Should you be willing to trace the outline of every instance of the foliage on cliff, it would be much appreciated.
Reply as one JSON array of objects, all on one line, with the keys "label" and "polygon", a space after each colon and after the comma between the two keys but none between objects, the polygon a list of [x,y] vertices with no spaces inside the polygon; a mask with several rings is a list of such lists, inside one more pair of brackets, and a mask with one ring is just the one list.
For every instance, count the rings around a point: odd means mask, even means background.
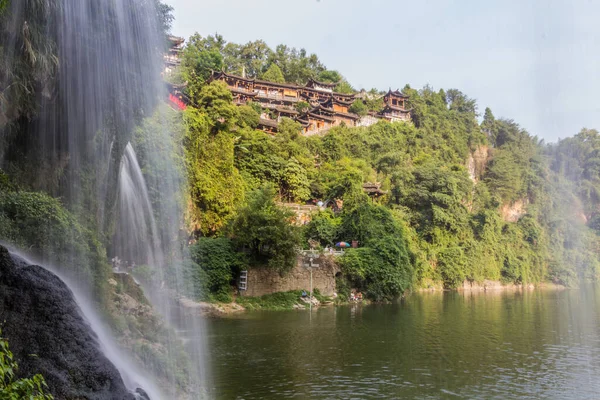
[{"label": "foliage on cliff", "polygon": [[275,191],[271,185],[249,192],[247,203],[240,208],[228,227],[227,231],[239,250],[245,253],[249,264],[255,266],[266,266],[282,273],[286,272],[294,266],[296,261],[296,248],[299,244],[300,235],[297,228],[290,223],[293,213],[287,209],[277,206],[274,201]]},{"label": "foliage on cliff", "polygon": [[[240,193],[224,207],[218,223],[200,233],[219,236],[230,226],[234,234],[239,227],[226,223],[240,218],[238,205],[246,195],[268,183],[276,188],[274,196],[285,202],[323,201],[330,205],[339,199],[343,205],[341,213],[327,210],[315,215],[310,223],[302,228],[304,239],[297,244],[305,248],[309,239],[316,240],[322,246],[331,246],[338,241],[358,240],[360,248],[348,251],[340,263],[347,279],[374,300],[390,299],[415,286],[428,286],[438,282],[449,288],[460,286],[464,280],[480,281],[488,279],[527,284],[549,280],[574,285],[581,278],[596,278],[599,268],[594,249],[598,248],[597,186],[596,156],[597,132],[585,130],[574,138],[548,146],[510,120],[498,119],[487,108],[480,124],[477,103],[458,90],[436,91],[427,86],[418,91],[407,86],[403,90],[409,97],[413,121],[409,123],[380,122],[369,127],[337,127],[322,136],[303,137],[296,123],[283,119],[279,133],[273,136],[254,130],[255,125],[241,121],[242,108],[248,122],[256,119],[252,106],[238,107],[238,114],[226,107],[228,101],[212,102],[219,110],[210,111],[200,104],[196,112],[209,120],[204,131],[225,136],[230,144],[214,150],[209,157],[193,162],[228,165],[203,183],[203,193],[230,186]],[[366,197],[361,186],[367,182],[379,182],[387,193],[373,204]],[[478,170],[469,170],[469,159],[477,152],[487,154]],[[201,84],[202,90],[214,93],[222,91],[222,83]],[[261,223],[255,222],[252,228],[257,231]],[[581,209],[579,218],[570,214]],[[225,92],[219,98],[230,101]],[[210,146],[211,138],[200,142]],[[202,181],[194,180],[192,170],[191,185]],[[522,212],[513,211],[520,205]]]},{"label": "foliage on cliff", "polygon": [[[51,400],[55,398],[52,395],[44,393],[47,391],[47,385],[42,375],[37,374],[30,378],[15,379],[18,371],[18,364],[14,359],[8,345],[8,341],[4,339],[0,336],[0,398],[4,400],[18,400],[22,399],[41,400]],[[0,329],[0,335],[2,334]]]},{"label": "foliage on cliff", "polygon": [[0,171],[0,193],[0,239],[19,249],[26,249],[31,254],[41,258],[45,262],[59,267],[64,271],[74,277],[80,278],[94,287],[99,301],[105,300],[105,283],[109,269],[104,248],[94,233],[82,225],[72,213],[67,210],[59,200],[41,192],[30,192],[19,189],[17,185],[11,182],[5,174]]}]

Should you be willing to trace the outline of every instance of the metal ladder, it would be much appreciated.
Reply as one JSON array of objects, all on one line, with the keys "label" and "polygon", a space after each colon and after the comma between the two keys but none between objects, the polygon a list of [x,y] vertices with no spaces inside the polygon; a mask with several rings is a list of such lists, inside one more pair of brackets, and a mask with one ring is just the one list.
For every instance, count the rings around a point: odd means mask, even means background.
[{"label": "metal ladder", "polygon": [[248,272],[247,270],[243,270],[242,272],[241,270],[239,285],[239,290],[247,290],[247,282]]}]

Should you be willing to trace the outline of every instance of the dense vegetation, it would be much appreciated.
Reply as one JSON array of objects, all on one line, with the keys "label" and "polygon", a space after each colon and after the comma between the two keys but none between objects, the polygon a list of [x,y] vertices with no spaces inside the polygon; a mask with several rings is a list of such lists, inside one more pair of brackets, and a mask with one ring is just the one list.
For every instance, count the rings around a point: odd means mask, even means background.
[{"label": "dense vegetation", "polygon": [[[341,74],[326,69],[315,56],[306,57],[304,52],[286,52],[283,45],[272,51],[260,41],[241,45],[229,43],[219,36],[203,38],[195,34],[186,48],[181,74],[188,82],[193,106],[186,111],[188,138],[188,164],[193,207],[200,216],[196,233],[206,238],[231,238],[232,251],[239,251],[235,269],[227,270],[227,279],[232,279],[240,265],[269,265],[284,273],[293,262],[281,262],[281,249],[258,257],[248,246],[258,237],[265,239],[265,219],[244,216],[256,201],[257,191],[264,197],[264,184],[273,186],[277,201],[295,202],[343,200],[342,211],[323,210],[305,227],[292,227],[289,215],[286,224],[270,224],[268,249],[290,248],[294,229],[302,236],[295,247],[306,247],[309,239],[324,247],[340,241],[358,240],[360,248],[348,251],[340,261],[347,283],[377,300],[394,298],[410,288],[434,286],[457,287],[465,281],[501,280],[507,283],[534,284],[549,280],[575,286],[580,278],[595,278],[598,273],[598,257],[593,254],[598,245],[599,171],[597,167],[598,132],[586,129],[574,137],[548,146],[510,120],[496,119],[488,108],[481,117],[476,102],[456,89],[443,90],[403,88],[412,109],[412,123],[382,123],[365,128],[338,127],[321,136],[307,138],[299,135],[299,126],[290,120],[284,120],[275,136],[255,130],[259,107],[255,104],[234,108],[229,91],[221,82],[206,82],[212,69],[279,81],[303,83],[309,77],[331,82],[344,82]],[[362,192],[363,183],[380,181],[387,194],[374,202]],[[375,98],[354,103],[352,111],[362,114],[382,106]],[[286,220],[282,209],[279,213],[278,221]]]},{"label": "dense vegetation", "polygon": [[19,400],[23,399],[40,400],[53,400],[53,396],[45,393],[47,390],[47,385],[43,377],[39,373],[30,378],[25,378],[17,379],[18,365],[14,359],[8,345],[8,341],[0,337],[0,399],[7,400]]}]

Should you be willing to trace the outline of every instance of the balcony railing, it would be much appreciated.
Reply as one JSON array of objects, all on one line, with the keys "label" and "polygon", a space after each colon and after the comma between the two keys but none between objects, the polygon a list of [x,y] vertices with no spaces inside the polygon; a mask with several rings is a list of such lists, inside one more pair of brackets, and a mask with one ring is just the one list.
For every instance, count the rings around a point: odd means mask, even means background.
[{"label": "balcony railing", "polygon": [[262,93],[257,91],[257,97],[262,98],[277,100],[283,100],[293,102],[297,102],[298,98],[297,97],[287,96],[279,94],[269,94],[262,92]]}]

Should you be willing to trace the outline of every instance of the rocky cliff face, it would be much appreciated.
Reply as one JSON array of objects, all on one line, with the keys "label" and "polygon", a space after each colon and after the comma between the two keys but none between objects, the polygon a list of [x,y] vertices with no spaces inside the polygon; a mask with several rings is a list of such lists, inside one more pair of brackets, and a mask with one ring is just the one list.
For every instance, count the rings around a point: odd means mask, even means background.
[{"label": "rocky cliff face", "polygon": [[471,153],[467,161],[467,168],[471,179],[474,183],[478,183],[482,176],[484,175],[486,167],[490,157],[490,151],[488,146],[479,146],[476,150]]},{"label": "rocky cliff face", "polygon": [[0,319],[3,323],[2,330],[19,365],[19,376],[29,376],[40,373],[44,376],[52,394],[58,399],[105,399],[115,400],[136,398],[126,388],[118,371],[99,349],[98,340],[88,324],[80,314],[79,308],[69,288],[55,275],[39,266],[30,265],[9,253],[4,247],[0,246]]},{"label": "rocky cliff face", "polygon": [[520,220],[527,212],[527,207],[529,203],[528,199],[521,199],[508,204],[503,204],[500,208],[500,214],[504,221],[509,222],[516,222]]}]

